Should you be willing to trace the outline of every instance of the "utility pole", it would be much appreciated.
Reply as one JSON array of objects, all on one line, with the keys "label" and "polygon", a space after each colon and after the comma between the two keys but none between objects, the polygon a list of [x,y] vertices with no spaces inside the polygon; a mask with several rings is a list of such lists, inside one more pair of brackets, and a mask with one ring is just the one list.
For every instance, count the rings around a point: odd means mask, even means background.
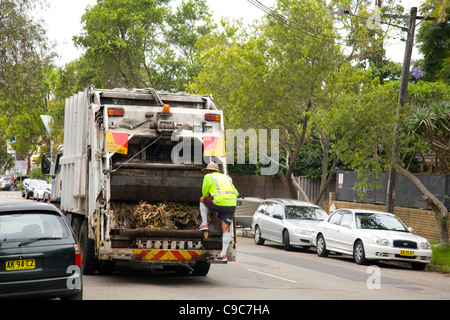
[{"label": "utility pole", "polygon": [[[405,50],[399,95],[399,100],[400,107],[397,111],[397,120],[403,112],[406,101],[408,84],[410,69],[412,51],[414,43],[415,30],[417,14],[417,7],[412,7],[410,11],[407,39]],[[395,193],[397,181],[397,170],[391,165],[389,173],[387,188],[386,209],[387,212],[393,213],[395,205]],[[400,145],[398,138],[399,129],[398,128],[398,124],[396,121],[394,136],[394,148],[391,161],[395,164],[397,164],[399,155]]]},{"label": "utility pole", "polygon": [[[416,22],[417,19],[424,20],[430,20],[437,21],[437,17],[417,16],[417,7],[411,7],[409,16],[389,14],[382,14],[381,17],[409,19],[409,23],[408,28],[385,22],[379,22],[385,24],[402,29],[402,30],[407,32],[407,40],[405,48],[404,59],[402,71],[401,82],[398,102],[399,100],[400,107],[397,111],[397,120],[403,112],[406,101],[408,84],[410,70],[411,58],[414,41]],[[393,213],[395,205],[395,192],[397,180],[397,171],[392,164],[389,171],[388,183],[387,187],[386,208],[387,212]],[[391,162],[393,164],[399,163],[399,158],[400,144],[398,139],[399,131],[398,123],[396,121],[394,136],[394,149],[392,153]],[[338,9],[334,12],[337,14],[346,14],[364,19],[371,20],[367,18],[352,14],[347,9]],[[381,0],[377,3],[381,7]]]}]

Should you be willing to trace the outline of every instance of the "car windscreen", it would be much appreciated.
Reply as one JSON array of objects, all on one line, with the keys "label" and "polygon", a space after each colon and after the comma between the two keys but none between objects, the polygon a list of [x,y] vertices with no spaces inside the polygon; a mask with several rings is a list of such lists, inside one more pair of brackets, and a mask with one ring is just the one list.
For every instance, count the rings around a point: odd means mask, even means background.
[{"label": "car windscreen", "polygon": [[32,186],[36,186],[40,184],[45,183],[45,181],[41,180],[30,180],[29,183],[30,188]]},{"label": "car windscreen", "polygon": [[321,220],[319,221],[325,220],[328,216],[326,212],[323,209],[314,207],[302,206],[286,206],[285,209],[285,218],[288,219],[298,219],[317,220]]},{"label": "car windscreen", "polygon": [[382,214],[362,212],[356,212],[355,215],[356,227],[360,229],[367,229],[388,230],[405,232],[409,232],[406,227],[399,219],[394,216]]},{"label": "car windscreen", "polygon": [[3,242],[18,241],[43,238],[56,239],[67,238],[69,237],[69,233],[65,224],[60,216],[50,212],[46,213],[41,212],[31,213],[27,212],[25,213],[16,212],[12,213],[0,213],[0,243]]}]

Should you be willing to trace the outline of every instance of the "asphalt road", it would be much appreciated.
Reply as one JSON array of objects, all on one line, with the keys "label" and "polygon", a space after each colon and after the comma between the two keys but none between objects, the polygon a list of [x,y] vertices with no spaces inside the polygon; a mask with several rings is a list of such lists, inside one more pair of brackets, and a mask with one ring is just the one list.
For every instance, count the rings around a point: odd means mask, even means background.
[{"label": "asphalt road", "polygon": [[[196,301],[215,300],[311,300],[333,299],[360,300],[450,300],[450,276],[430,271],[415,271],[406,266],[385,263],[369,266],[356,265],[351,258],[343,256],[318,257],[314,250],[296,249],[290,252],[284,251],[281,245],[267,241],[264,246],[256,246],[252,238],[238,237],[237,250],[237,261],[224,265],[216,264],[212,265],[209,274],[204,277],[180,276],[145,265],[118,264],[114,273],[107,276],[97,274],[84,277],[84,300],[192,300]],[[0,202],[23,201],[32,201],[21,198],[18,192],[0,192]]]},{"label": "asphalt road", "polygon": [[319,258],[313,250],[305,251],[298,249],[291,252],[284,251],[280,245],[274,244],[256,246],[251,238],[238,237],[238,248],[237,261],[224,265],[214,264],[206,277],[177,276],[172,273],[154,270],[150,266],[125,264],[118,265],[114,273],[108,276],[92,275],[84,277],[84,299],[112,299],[149,300],[153,299],[172,300],[219,300],[223,299],[240,300],[255,300],[350,299],[377,300],[402,299],[406,300],[443,299],[450,299],[450,276],[428,271],[413,271],[409,267],[389,264],[379,264],[375,266],[357,266],[349,257],[335,256],[331,258]]}]

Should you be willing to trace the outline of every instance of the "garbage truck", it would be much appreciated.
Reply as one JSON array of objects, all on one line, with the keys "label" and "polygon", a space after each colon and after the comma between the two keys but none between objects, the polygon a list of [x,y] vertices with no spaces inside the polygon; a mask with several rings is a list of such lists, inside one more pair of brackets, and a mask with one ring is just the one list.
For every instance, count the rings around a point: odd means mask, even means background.
[{"label": "garbage truck", "polygon": [[[209,211],[208,218],[209,231],[199,231],[195,223],[187,225],[173,222],[177,219],[202,222],[198,210],[203,177],[201,169],[211,162],[218,163],[221,171],[228,174],[224,146],[224,123],[223,112],[217,109],[211,97],[181,93],[168,93],[150,88],[140,89],[98,89],[90,85],[84,90],[65,100],[64,133],[64,144],[58,147],[55,157],[48,153],[43,157],[42,172],[50,175],[52,182],[51,202],[58,206],[69,220],[81,246],[83,262],[83,273],[92,274],[97,271],[102,274],[112,273],[118,261],[143,263],[184,274],[205,276],[222,246],[221,222],[216,213]],[[165,208],[178,207],[178,211],[171,210],[171,216],[153,224],[149,221],[156,213],[143,209],[152,207],[163,216]],[[228,261],[235,261],[236,243],[235,230],[232,230],[232,241],[227,252]]]}]

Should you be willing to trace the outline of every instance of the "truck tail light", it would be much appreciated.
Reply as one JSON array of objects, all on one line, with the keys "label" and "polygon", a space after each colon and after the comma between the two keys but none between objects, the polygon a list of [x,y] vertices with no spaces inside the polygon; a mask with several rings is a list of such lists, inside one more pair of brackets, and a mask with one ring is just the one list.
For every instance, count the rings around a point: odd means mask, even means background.
[{"label": "truck tail light", "polygon": [[124,109],[113,108],[109,108],[108,111],[108,116],[115,117],[120,117],[124,116]]},{"label": "truck tail light", "polygon": [[205,114],[205,120],[210,121],[216,121],[220,122],[220,114]]},{"label": "truck tail light", "polygon": [[82,254],[80,246],[78,244],[74,244],[73,247],[74,247],[75,261],[75,265],[79,267],[82,267]]}]

